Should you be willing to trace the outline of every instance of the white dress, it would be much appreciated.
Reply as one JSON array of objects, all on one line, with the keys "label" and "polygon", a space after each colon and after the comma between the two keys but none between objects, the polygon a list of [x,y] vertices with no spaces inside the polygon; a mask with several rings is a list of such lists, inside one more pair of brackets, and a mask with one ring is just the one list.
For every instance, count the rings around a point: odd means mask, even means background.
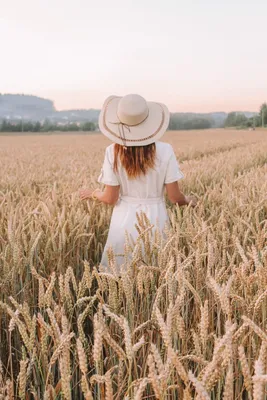
[{"label": "white dress", "polygon": [[[146,175],[133,180],[128,179],[126,170],[118,162],[118,172],[115,173],[113,169],[114,155],[114,143],[106,148],[104,163],[99,177],[98,182],[107,185],[116,186],[120,185],[120,197],[113,210],[108,236],[102,257],[101,266],[108,267],[107,252],[108,248],[112,246],[115,255],[122,255],[124,252],[125,234],[126,230],[135,242],[138,235],[135,225],[137,222],[136,213],[145,212],[151,223],[163,230],[168,221],[168,217],[164,197],[164,185],[170,183],[177,181],[184,177],[181,171],[172,147],[169,143],[156,142],[156,161],[154,169],[150,169]],[[124,263],[124,256],[117,256],[116,260],[118,267]]]}]

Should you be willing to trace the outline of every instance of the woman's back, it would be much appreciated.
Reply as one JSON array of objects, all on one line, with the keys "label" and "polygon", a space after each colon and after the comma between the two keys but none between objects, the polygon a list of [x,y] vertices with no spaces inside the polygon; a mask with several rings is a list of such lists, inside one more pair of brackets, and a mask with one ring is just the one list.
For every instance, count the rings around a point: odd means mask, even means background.
[{"label": "woman's back", "polygon": [[131,179],[128,178],[126,170],[119,161],[117,172],[114,172],[114,144],[107,147],[106,151],[104,164],[99,178],[99,182],[109,185],[120,185],[120,191],[121,197],[127,197],[136,198],[136,200],[158,198],[162,198],[165,184],[174,182],[184,177],[179,168],[172,146],[170,144],[161,142],[156,142],[156,152],[155,167],[149,169],[146,175],[141,175],[137,178]]}]

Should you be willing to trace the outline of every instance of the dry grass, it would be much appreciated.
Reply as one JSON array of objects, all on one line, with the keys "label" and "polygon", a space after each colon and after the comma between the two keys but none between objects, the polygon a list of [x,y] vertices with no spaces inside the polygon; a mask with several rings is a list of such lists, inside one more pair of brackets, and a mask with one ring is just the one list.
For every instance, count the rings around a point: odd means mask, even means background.
[{"label": "dry grass", "polygon": [[[145,215],[140,220],[141,235],[134,249],[128,246],[127,251],[134,252],[134,259],[120,279],[114,274],[100,273],[97,268],[107,233],[111,210],[105,206],[80,202],[77,193],[81,186],[95,186],[107,141],[100,136],[0,137],[0,286],[1,292],[0,399],[43,399],[149,399],[248,399],[261,400],[267,398],[267,333],[266,328],[267,282],[267,134],[263,131],[217,131],[200,132],[173,132],[165,136],[173,145],[187,179],[182,183],[184,192],[196,194],[200,200],[196,209],[169,208],[172,228],[164,242],[159,234],[152,239]],[[142,241],[146,250],[142,253]]]}]

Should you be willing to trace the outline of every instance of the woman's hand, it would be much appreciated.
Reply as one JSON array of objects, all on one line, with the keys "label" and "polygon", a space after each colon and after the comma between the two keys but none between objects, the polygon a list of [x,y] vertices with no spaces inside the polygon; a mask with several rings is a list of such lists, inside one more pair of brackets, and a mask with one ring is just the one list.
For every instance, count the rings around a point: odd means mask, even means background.
[{"label": "woman's hand", "polygon": [[197,205],[197,201],[198,201],[196,197],[194,196],[185,196],[187,203],[187,204],[193,206],[191,207],[195,207]]},{"label": "woman's hand", "polygon": [[80,198],[81,200],[85,200],[90,199],[93,193],[93,190],[88,189],[84,189],[80,191]]},{"label": "woman's hand", "polygon": [[180,206],[190,205],[194,208],[197,204],[197,197],[193,196],[185,196],[181,191],[179,187],[178,181],[167,184],[166,183],[166,188],[168,197],[172,204],[177,204]]}]

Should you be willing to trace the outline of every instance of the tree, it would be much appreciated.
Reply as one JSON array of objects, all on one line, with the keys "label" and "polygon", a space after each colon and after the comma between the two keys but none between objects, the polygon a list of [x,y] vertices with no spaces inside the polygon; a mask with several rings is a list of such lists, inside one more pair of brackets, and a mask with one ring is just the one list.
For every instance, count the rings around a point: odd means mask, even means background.
[{"label": "tree", "polygon": [[227,117],[225,123],[225,127],[231,127],[236,126],[236,113],[234,112],[230,112]]},{"label": "tree", "polygon": [[85,131],[94,131],[95,129],[95,124],[93,122],[89,121],[87,122],[85,122],[82,127],[82,130]]},{"label": "tree", "polygon": [[212,120],[207,118],[204,118],[200,116],[196,115],[191,115],[175,113],[170,115],[171,116],[168,130],[181,130],[202,129],[208,129],[212,127]]},{"label": "tree", "polygon": [[1,128],[1,132],[7,132],[8,130],[8,123],[5,119],[2,121]]},{"label": "tree", "polygon": [[42,131],[45,132],[51,131],[53,130],[53,126],[49,120],[47,119],[45,119],[45,120],[42,127]]},{"label": "tree", "polygon": [[70,123],[65,127],[67,128],[66,131],[79,131],[79,126],[75,123]]},{"label": "tree", "polygon": [[185,130],[200,129],[210,129],[211,127],[211,123],[209,120],[201,118],[197,118],[199,119],[193,119],[188,121],[184,123],[184,128]]},{"label": "tree", "polygon": [[236,126],[245,126],[248,120],[248,118],[243,114],[237,114],[236,117]]},{"label": "tree", "polygon": [[225,127],[230,127],[243,126],[247,126],[248,120],[248,118],[243,114],[242,113],[230,112],[227,117],[226,121],[225,122]]},{"label": "tree", "polygon": [[263,126],[267,125],[267,103],[263,103],[261,106],[260,110],[260,114],[261,124]]},{"label": "tree", "polygon": [[41,124],[38,120],[35,124],[34,128],[34,132],[40,132],[41,128]]},{"label": "tree", "polygon": [[254,121],[254,126],[256,127],[260,127],[262,123],[260,115],[256,115],[256,117],[255,115],[253,119],[254,119],[253,123]]}]

